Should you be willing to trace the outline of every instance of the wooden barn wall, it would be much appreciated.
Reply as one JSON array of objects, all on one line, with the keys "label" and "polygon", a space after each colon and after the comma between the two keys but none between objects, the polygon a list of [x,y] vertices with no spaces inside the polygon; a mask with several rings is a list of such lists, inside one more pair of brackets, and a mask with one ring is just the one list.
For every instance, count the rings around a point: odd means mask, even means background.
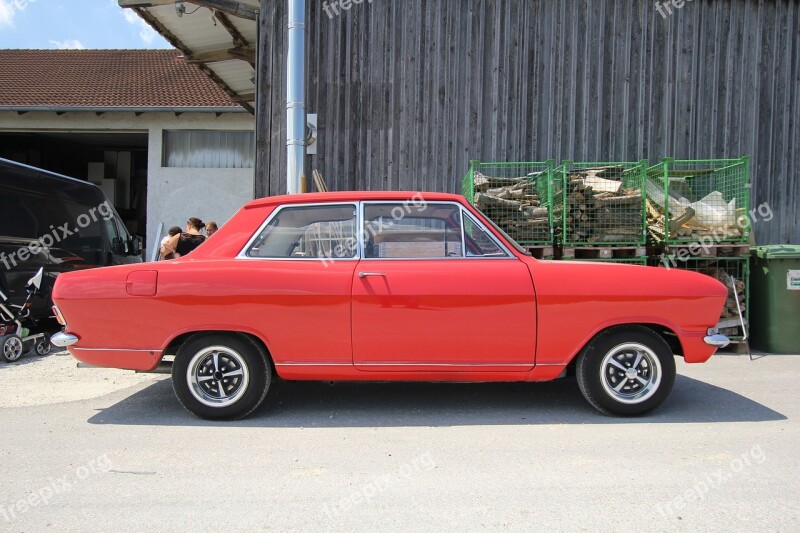
[{"label": "wooden barn wall", "polygon": [[[458,192],[470,159],[505,161],[559,159],[601,161],[677,158],[721,158],[751,155],[754,206],[766,202],[774,213],[774,220],[755,225],[758,243],[800,243],[800,163],[800,2],[793,0],[694,0],[663,19],[651,0],[402,0],[367,0],[329,18],[321,0],[307,0],[307,110],[319,114],[319,154],[306,157],[306,173],[319,168],[331,190],[394,189]],[[256,196],[285,193],[285,1],[262,2],[259,84]]]}]

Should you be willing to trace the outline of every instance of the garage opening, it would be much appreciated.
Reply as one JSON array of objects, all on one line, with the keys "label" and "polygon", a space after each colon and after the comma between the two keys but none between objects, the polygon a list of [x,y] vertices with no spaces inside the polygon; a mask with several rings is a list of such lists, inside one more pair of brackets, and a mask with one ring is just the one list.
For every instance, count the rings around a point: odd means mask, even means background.
[{"label": "garage opening", "polygon": [[0,132],[0,157],[95,183],[102,188],[117,210],[132,235],[146,236],[148,132],[91,132],[51,131],[47,132]]}]

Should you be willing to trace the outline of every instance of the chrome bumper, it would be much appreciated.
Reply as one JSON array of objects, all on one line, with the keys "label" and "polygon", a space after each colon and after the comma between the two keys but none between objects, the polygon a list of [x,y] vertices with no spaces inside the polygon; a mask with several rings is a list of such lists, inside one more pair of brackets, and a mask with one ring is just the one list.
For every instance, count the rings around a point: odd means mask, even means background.
[{"label": "chrome bumper", "polygon": [[51,338],[51,343],[56,346],[61,347],[68,347],[78,342],[79,338],[74,335],[67,333],[62,331],[53,335]]},{"label": "chrome bumper", "polygon": [[730,344],[730,339],[724,335],[717,333],[704,337],[704,343],[708,344],[717,348],[724,348]]}]

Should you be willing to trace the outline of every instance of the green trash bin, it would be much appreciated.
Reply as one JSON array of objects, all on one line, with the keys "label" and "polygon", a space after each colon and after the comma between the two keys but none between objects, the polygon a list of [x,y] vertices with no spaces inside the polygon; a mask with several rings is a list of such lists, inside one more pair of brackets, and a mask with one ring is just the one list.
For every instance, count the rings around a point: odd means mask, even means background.
[{"label": "green trash bin", "polygon": [[751,346],[765,352],[800,354],[800,246],[795,245],[756,246],[752,251],[752,266],[750,274],[750,324]]}]

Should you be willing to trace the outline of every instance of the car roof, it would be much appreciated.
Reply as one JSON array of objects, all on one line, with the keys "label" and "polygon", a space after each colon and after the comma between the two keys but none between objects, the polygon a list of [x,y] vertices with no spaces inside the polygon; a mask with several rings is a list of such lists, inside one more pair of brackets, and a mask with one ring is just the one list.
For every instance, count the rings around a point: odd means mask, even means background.
[{"label": "car roof", "polygon": [[310,193],[274,196],[257,199],[247,204],[244,208],[249,208],[296,203],[318,203],[351,201],[413,201],[422,199],[428,201],[442,201],[463,202],[463,196],[448,193],[405,191],[342,191],[336,192]]},{"label": "car roof", "polygon": [[99,186],[88,181],[60,174],[47,170],[11,160],[0,158],[0,167],[14,168],[18,170],[26,171],[28,179],[43,180],[47,180],[48,186],[52,186],[58,182],[70,185],[101,190]]}]

